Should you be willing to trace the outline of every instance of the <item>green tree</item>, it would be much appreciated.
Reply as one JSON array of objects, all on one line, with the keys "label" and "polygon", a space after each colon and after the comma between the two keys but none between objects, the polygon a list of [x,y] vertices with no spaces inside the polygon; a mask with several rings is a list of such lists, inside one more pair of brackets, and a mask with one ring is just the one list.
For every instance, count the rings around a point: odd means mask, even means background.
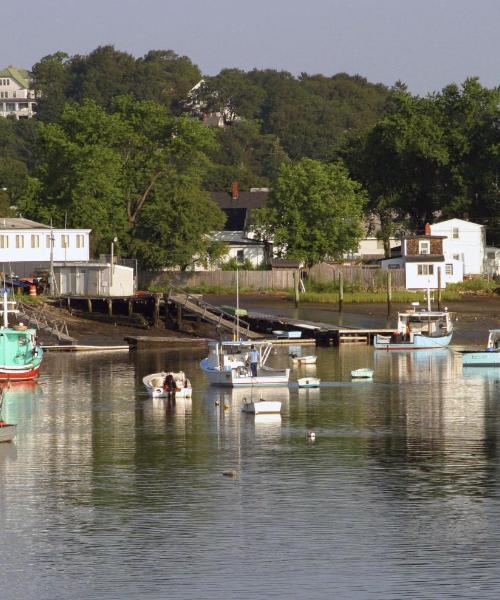
[{"label": "green tree", "polygon": [[60,51],[53,54],[45,56],[37,63],[32,68],[33,85],[37,100],[36,118],[44,122],[51,122],[57,120],[62,112],[64,105],[67,100],[71,78],[71,74],[68,66],[69,62],[69,55]]},{"label": "green tree", "polygon": [[223,213],[201,191],[200,186],[207,160],[206,153],[213,143],[213,133],[198,122],[185,118],[170,117],[161,105],[148,101],[135,101],[129,97],[115,98],[110,114],[90,99],[81,104],[67,103],[58,123],[39,125],[40,153],[43,158],[37,171],[37,183],[33,182],[24,200],[23,211],[31,216],[60,226],[67,215],[70,226],[91,227],[96,250],[106,250],[111,239],[118,235],[121,248],[136,255],[144,264],[154,267],[169,265],[187,266],[186,253],[198,254],[201,259],[209,253],[210,245],[206,238],[210,232],[221,227],[224,221]]},{"label": "green tree", "polygon": [[270,195],[267,207],[255,211],[255,224],[259,237],[273,241],[275,249],[283,256],[300,260],[310,265],[329,258],[333,259],[341,257],[343,253],[357,249],[358,243],[362,236],[361,220],[365,198],[365,194],[358,183],[349,178],[348,172],[341,163],[324,163],[311,159],[303,159],[295,164],[282,164],[277,181]]}]

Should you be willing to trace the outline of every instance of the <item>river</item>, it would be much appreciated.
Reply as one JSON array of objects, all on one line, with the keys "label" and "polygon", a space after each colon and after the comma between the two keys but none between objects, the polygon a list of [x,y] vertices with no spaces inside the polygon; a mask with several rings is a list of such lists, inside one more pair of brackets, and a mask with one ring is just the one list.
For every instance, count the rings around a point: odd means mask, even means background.
[{"label": "river", "polygon": [[[282,417],[251,416],[241,413],[241,402],[253,392],[208,387],[198,365],[199,356],[189,352],[156,352],[46,355],[39,383],[13,385],[7,392],[3,416],[19,424],[16,442],[0,445],[0,501],[2,600],[128,599],[225,600],[365,598],[497,598],[500,585],[500,468],[498,447],[500,432],[500,371],[478,369],[463,373],[459,356],[449,350],[389,353],[365,346],[317,349],[318,366],[292,370],[292,381],[301,373],[320,375],[324,386],[315,390],[289,388],[254,390],[254,395],[283,400]],[[193,380],[193,400],[151,400],[144,393],[141,376],[167,366],[184,369]],[[351,382],[349,370],[366,366],[375,368],[374,382]],[[287,348],[282,348],[271,358],[274,367],[288,364]],[[227,469],[238,471],[234,479],[221,475]],[[311,430],[317,434],[313,443],[306,436]]]}]

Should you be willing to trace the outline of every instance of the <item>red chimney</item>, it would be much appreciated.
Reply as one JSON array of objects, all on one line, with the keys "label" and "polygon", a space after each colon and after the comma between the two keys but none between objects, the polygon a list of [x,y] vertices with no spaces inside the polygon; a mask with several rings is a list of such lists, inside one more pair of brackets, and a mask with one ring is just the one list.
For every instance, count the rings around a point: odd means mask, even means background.
[{"label": "red chimney", "polygon": [[231,192],[232,198],[233,200],[237,200],[239,196],[239,182],[237,181],[233,181],[231,185]]},{"label": "red chimney", "polygon": [[429,223],[426,223],[425,225],[425,229],[424,229],[426,237],[431,235],[431,228]]}]

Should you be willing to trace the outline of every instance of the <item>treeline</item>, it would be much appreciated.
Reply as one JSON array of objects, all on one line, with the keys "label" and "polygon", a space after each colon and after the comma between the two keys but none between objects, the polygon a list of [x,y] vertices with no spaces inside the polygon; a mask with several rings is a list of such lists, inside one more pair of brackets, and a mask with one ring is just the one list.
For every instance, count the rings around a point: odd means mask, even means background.
[{"label": "treeline", "polygon": [[[297,77],[285,71],[224,69],[215,77],[205,77],[189,58],[167,51],[152,51],[139,58],[105,45],[84,56],[71,56],[60,52],[43,58],[31,68],[38,100],[36,120],[0,122],[0,210],[6,215],[13,204],[28,217],[93,228],[95,250],[105,250],[114,236],[119,237],[122,253],[137,256],[145,265],[189,267],[193,260],[214,260],[224,249],[210,241],[209,232],[222,225],[225,218],[209,198],[209,191],[228,189],[232,180],[239,180],[241,189],[270,186],[276,189],[275,210],[286,211],[286,195],[277,189],[299,164],[295,173],[323,173],[325,182],[336,173],[336,190],[353,188],[346,177],[362,185],[353,214],[363,205],[365,213],[380,217],[382,238],[422,227],[426,221],[468,214],[471,219],[486,225],[490,244],[500,241],[498,173],[498,155],[500,147],[500,90],[484,88],[475,78],[425,97],[412,96],[400,82],[391,89],[358,76],[339,74],[332,77],[303,74]],[[327,184],[317,188],[313,205],[321,206],[323,225],[338,208],[338,198],[325,199]],[[295,203],[291,208],[295,218],[308,201],[302,178],[298,176]],[[220,112],[227,126],[209,129],[201,123],[203,114]],[[337,254],[349,248],[327,242],[320,245]],[[279,225],[284,249],[288,244],[283,220]],[[313,228],[316,209],[308,211],[308,230]],[[344,165],[339,169],[320,170],[320,163]],[[345,236],[351,246],[356,244],[355,236]]]}]

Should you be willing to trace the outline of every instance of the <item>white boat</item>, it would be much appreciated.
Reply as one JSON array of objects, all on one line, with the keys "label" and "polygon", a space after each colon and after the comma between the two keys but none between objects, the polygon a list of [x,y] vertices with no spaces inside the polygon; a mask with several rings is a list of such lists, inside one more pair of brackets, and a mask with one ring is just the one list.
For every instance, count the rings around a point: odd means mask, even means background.
[{"label": "white boat", "polygon": [[[209,355],[200,362],[200,366],[206,375],[210,384],[228,386],[263,386],[284,385],[288,384],[290,369],[271,369],[266,364],[272,349],[272,344],[268,342],[242,341],[223,341],[219,342],[209,342]],[[252,345],[259,351],[259,359],[257,369],[257,376],[253,376],[251,370],[249,362],[249,352]]]},{"label": "white boat", "polygon": [[430,307],[426,310],[417,310],[419,303],[415,302],[409,310],[398,314],[397,330],[391,335],[375,335],[374,340],[374,349],[399,350],[428,349],[435,349],[447,347],[451,341],[453,330],[452,314],[447,311],[431,311]]},{"label": "white boat", "polygon": [[315,355],[311,355],[301,356],[295,354],[291,354],[289,355],[291,358],[293,363],[296,364],[302,365],[309,364],[316,364],[317,357]]},{"label": "white boat", "polygon": [[275,401],[265,400],[261,398],[257,400],[250,398],[247,399],[245,398],[242,405],[242,411],[247,413],[251,413],[256,415],[261,414],[276,414],[281,412],[281,401]]},{"label": "white boat", "polygon": [[177,398],[190,398],[192,394],[192,388],[189,380],[183,371],[178,372],[163,372],[146,375],[142,380],[148,392],[149,396],[157,398],[170,398],[175,396]]},{"label": "white boat", "polygon": [[476,351],[462,351],[462,365],[465,367],[492,367],[496,366],[500,367],[500,329],[489,330],[487,346],[484,350]]},{"label": "white boat", "polygon": [[366,368],[362,368],[351,371],[351,377],[354,378],[364,378],[368,379],[373,377],[374,372],[372,369]]},{"label": "white boat", "polygon": [[293,331],[277,330],[273,330],[272,332],[276,337],[281,338],[292,339],[296,339],[301,338],[302,334],[302,331],[298,330]]},{"label": "white boat", "polygon": [[306,377],[304,378],[299,378],[297,381],[299,388],[316,388],[320,386],[321,381],[319,378],[313,377]]}]

